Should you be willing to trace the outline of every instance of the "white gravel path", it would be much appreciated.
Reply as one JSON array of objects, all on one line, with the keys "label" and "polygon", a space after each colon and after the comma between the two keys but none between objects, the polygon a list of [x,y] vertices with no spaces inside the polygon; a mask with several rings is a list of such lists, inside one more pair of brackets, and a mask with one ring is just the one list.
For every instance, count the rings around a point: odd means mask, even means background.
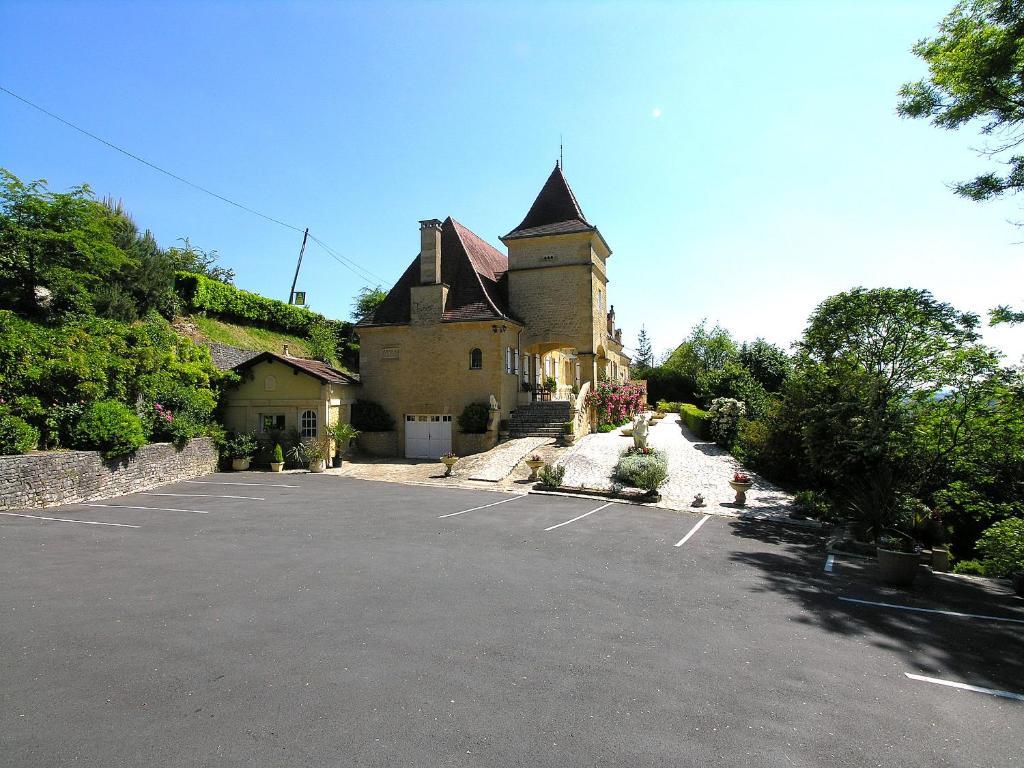
[{"label": "white gravel path", "polygon": [[[690,508],[695,495],[703,494],[707,511],[769,519],[788,516],[792,497],[774,485],[741,466],[737,460],[714,443],[701,441],[682,425],[678,414],[671,413],[650,428],[648,444],[666,453],[669,465],[669,481],[661,488],[662,500],[660,505],[674,509]],[[566,467],[563,486],[609,490],[613,484],[612,472],[621,452],[632,445],[632,438],[624,437],[616,430],[609,433],[593,433],[584,437],[564,454],[558,463]],[[734,504],[735,494],[728,483],[734,473],[741,468],[750,476],[754,484],[747,494],[747,505],[742,509]]]},{"label": "white gravel path", "polygon": [[552,441],[548,437],[528,437],[509,440],[482,454],[467,457],[459,468],[461,473],[464,469],[470,480],[477,480],[491,482],[498,482],[508,476],[520,461],[541,446]]}]

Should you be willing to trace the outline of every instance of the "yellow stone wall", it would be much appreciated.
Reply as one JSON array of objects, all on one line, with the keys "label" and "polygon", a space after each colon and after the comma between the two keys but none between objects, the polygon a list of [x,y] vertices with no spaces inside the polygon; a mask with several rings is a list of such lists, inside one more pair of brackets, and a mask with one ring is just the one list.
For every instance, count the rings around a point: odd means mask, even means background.
[{"label": "yellow stone wall", "polygon": [[238,387],[227,394],[224,421],[226,428],[234,432],[260,431],[259,414],[283,414],[285,418],[285,430],[299,429],[299,415],[306,410],[314,410],[317,414],[318,436],[328,424],[350,421],[350,407],[358,396],[359,386],[339,384],[324,384],[314,377],[296,370],[281,362],[269,360],[257,364],[247,371]]},{"label": "yellow stone wall", "polygon": [[[429,323],[421,316],[420,321],[412,325],[360,328],[360,374],[364,398],[379,402],[395,420],[400,454],[404,455],[405,441],[404,415],[409,414],[449,414],[453,416],[453,448],[458,454],[460,443],[457,420],[466,405],[473,402],[488,402],[492,393],[500,404],[500,418],[506,419],[515,406],[520,377],[514,373],[508,374],[505,368],[505,347],[512,347],[515,356],[519,326],[505,322],[505,333],[493,333],[491,322]],[[474,347],[482,350],[482,369],[470,370],[470,353]],[[397,346],[397,358],[393,356]]]}]

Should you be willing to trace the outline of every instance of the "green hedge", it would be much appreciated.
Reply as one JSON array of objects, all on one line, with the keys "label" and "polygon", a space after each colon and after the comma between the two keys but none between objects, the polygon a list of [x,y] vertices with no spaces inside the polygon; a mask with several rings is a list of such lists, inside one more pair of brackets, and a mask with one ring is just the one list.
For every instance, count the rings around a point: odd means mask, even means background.
[{"label": "green hedge", "polygon": [[175,289],[189,311],[204,312],[223,317],[253,323],[302,336],[308,336],[313,326],[320,322],[327,324],[337,331],[346,328],[347,324],[331,320],[308,309],[272,299],[219,282],[197,273],[176,272]]},{"label": "green hedge", "polygon": [[680,416],[683,422],[696,436],[702,439],[707,439],[708,433],[709,414],[695,405],[687,403],[681,404]]}]

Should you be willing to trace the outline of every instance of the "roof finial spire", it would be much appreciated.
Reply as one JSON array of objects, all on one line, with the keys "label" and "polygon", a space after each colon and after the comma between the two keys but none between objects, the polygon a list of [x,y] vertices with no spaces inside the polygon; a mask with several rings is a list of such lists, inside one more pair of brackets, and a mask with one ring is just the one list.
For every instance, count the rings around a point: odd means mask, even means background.
[{"label": "roof finial spire", "polygon": [[557,165],[562,170],[564,163],[563,150],[562,135],[560,134],[559,159]]}]

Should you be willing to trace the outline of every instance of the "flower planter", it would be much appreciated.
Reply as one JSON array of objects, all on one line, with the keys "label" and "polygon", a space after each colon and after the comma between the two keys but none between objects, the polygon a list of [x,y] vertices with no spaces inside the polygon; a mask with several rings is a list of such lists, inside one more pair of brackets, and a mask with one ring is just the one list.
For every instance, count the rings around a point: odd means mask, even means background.
[{"label": "flower planter", "polygon": [[729,481],[729,485],[736,492],[735,503],[739,506],[745,506],[746,502],[746,492],[751,488],[753,484],[752,482],[742,483],[734,481]]},{"label": "flower planter", "polygon": [[907,587],[912,585],[919,569],[920,561],[920,554],[915,552],[908,553],[885,549],[880,547],[876,549],[881,579],[886,583],[893,586]]},{"label": "flower planter", "polygon": [[530,468],[531,473],[529,480],[535,481],[538,480],[538,470],[543,467],[545,463],[544,461],[530,460],[529,459],[524,462]]},{"label": "flower planter", "polygon": [[232,469],[236,471],[241,471],[248,470],[250,465],[250,458],[232,458]]},{"label": "flower planter", "polygon": [[441,462],[445,465],[446,469],[444,475],[446,477],[450,476],[452,471],[453,466],[457,463],[458,459],[457,457],[442,457]]},{"label": "flower planter", "polygon": [[270,467],[271,471],[277,473],[282,472],[284,467],[284,462],[271,462]]},{"label": "flower planter", "polygon": [[324,460],[317,461],[309,461],[309,471],[312,473],[323,473],[326,468],[326,464]]}]

